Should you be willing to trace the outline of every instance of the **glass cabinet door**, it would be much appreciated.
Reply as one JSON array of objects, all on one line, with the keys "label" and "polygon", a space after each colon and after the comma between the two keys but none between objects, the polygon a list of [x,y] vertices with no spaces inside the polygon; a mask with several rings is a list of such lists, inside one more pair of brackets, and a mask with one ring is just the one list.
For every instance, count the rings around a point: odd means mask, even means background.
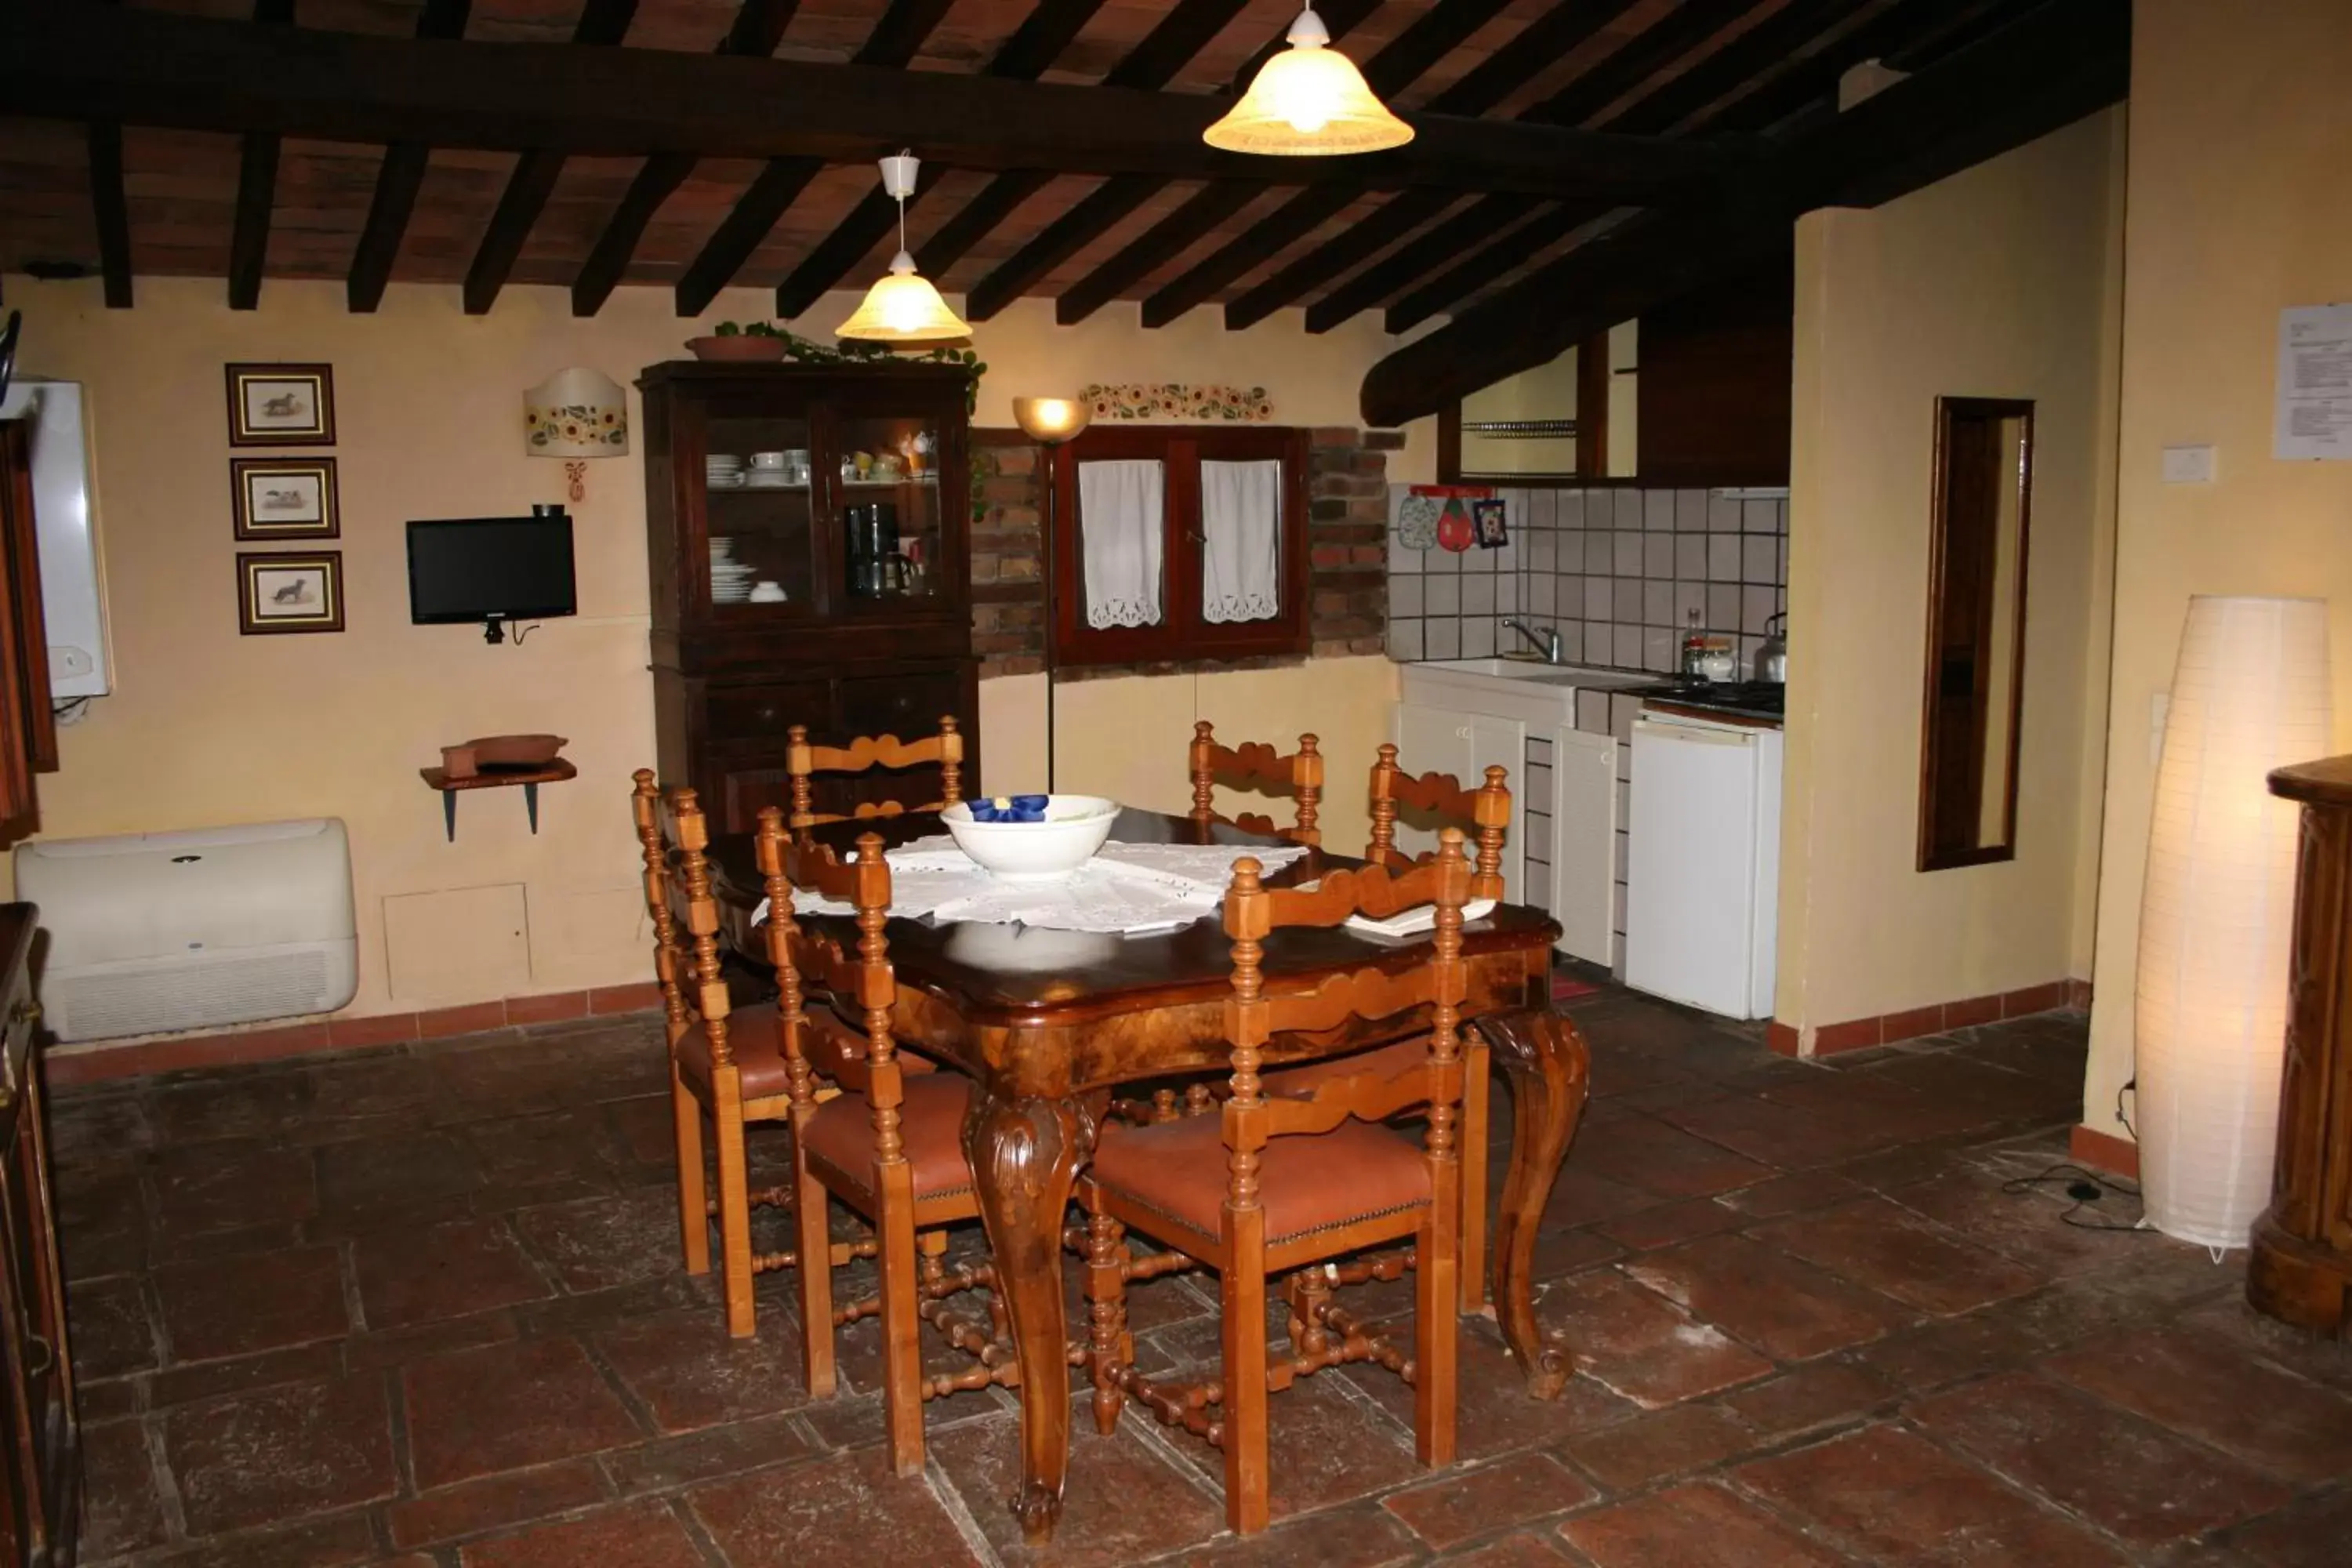
[{"label": "glass cabinet door", "polygon": [[701,472],[685,478],[702,486],[708,531],[709,598],[715,616],[727,616],[819,613],[818,574],[824,552],[816,532],[818,487],[814,484],[812,423],[803,415],[756,414],[714,406],[707,416]]},{"label": "glass cabinet door", "polygon": [[841,537],[835,555],[839,601],[851,611],[933,599],[940,595],[945,562],[940,468],[944,457],[938,420],[930,415],[888,416],[845,410],[839,421],[835,463]]}]

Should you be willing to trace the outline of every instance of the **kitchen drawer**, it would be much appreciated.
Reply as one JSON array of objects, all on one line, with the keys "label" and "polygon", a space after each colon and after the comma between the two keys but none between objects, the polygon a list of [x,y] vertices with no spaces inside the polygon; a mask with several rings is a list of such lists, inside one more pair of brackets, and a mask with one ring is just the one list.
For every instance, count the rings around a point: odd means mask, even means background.
[{"label": "kitchen drawer", "polygon": [[894,734],[909,742],[935,732],[941,715],[957,715],[969,731],[971,716],[963,713],[963,679],[960,668],[945,668],[845,679],[837,683],[838,730],[845,735]]},{"label": "kitchen drawer", "polygon": [[814,736],[823,737],[831,728],[832,701],[828,684],[819,681],[710,687],[706,689],[706,734],[715,743],[772,740],[781,748],[790,725],[805,724]]}]

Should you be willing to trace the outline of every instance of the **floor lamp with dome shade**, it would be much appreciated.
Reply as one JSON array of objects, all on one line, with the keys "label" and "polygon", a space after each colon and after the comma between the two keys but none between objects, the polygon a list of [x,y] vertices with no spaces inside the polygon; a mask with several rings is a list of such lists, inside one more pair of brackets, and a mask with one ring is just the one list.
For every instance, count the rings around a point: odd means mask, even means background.
[{"label": "floor lamp with dome shade", "polygon": [[1013,399],[1013,415],[1021,430],[1044,451],[1045,462],[1040,479],[1044,500],[1041,559],[1045,628],[1045,789],[1050,795],[1055,788],[1056,752],[1053,634],[1055,613],[1055,538],[1059,451],[1084,431],[1090,420],[1091,409],[1084,400],[1059,397],[1034,396]]}]

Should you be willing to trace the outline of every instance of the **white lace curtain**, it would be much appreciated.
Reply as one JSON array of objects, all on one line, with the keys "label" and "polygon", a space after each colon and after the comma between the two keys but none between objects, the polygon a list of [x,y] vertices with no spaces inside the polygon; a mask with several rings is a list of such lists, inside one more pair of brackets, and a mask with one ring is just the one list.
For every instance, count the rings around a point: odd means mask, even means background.
[{"label": "white lace curtain", "polygon": [[1094,628],[1158,625],[1162,619],[1162,569],[1165,482],[1163,463],[1150,458],[1081,461],[1077,467],[1080,539],[1082,542],[1087,621]]},{"label": "white lace curtain", "polygon": [[1242,462],[1203,461],[1200,464],[1202,536],[1202,614],[1211,624],[1274,619],[1279,613],[1279,541],[1283,466],[1278,458]]}]

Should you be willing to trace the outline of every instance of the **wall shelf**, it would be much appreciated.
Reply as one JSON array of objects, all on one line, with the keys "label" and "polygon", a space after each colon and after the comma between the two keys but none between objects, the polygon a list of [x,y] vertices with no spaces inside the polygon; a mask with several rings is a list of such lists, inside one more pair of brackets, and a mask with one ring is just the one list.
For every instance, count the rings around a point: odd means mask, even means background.
[{"label": "wall shelf", "polygon": [[460,792],[478,789],[519,786],[523,789],[530,828],[534,836],[538,828],[538,785],[544,783],[561,782],[577,778],[577,767],[570,761],[559,758],[541,768],[484,771],[471,775],[452,778],[445,767],[428,767],[418,770],[427,786],[442,794],[446,838],[454,843],[457,796]]}]

